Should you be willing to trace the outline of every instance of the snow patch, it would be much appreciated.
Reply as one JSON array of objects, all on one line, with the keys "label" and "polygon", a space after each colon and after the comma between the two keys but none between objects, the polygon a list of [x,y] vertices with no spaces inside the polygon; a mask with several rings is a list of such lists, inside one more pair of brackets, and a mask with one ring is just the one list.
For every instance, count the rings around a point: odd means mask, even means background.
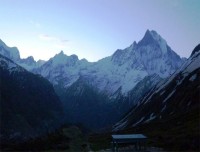
[{"label": "snow patch", "polygon": [[161,110],[162,113],[166,108],[166,105],[164,105],[164,106]]},{"label": "snow patch", "polygon": [[156,118],[156,114],[155,116],[154,113],[151,113],[150,117],[148,118],[150,119],[145,120],[144,123],[147,123]]},{"label": "snow patch", "polygon": [[163,102],[164,103],[175,93],[176,89],[174,89],[165,99]]},{"label": "snow patch", "polygon": [[15,72],[16,72],[19,71],[17,72],[24,71],[24,69],[18,65],[11,61],[3,57],[0,57],[0,66],[5,69],[8,69],[10,73]]},{"label": "snow patch", "polygon": [[132,125],[133,127],[140,123],[144,120],[145,117],[142,117],[141,119]]},{"label": "snow patch", "polygon": [[165,92],[165,90],[161,92],[160,95],[160,96],[164,94]]},{"label": "snow patch", "polygon": [[197,78],[197,74],[192,75],[189,79],[189,81],[193,81]]},{"label": "snow patch", "polygon": [[[120,124],[118,123],[118,124],[116,124],[117,126],[116,128],[115,127],[113,131],[117,131],[124,128],[124,127],[126,127],[128,120],[125,121],[123,123]],[[119,124],[119,125],[118,124]]]}]

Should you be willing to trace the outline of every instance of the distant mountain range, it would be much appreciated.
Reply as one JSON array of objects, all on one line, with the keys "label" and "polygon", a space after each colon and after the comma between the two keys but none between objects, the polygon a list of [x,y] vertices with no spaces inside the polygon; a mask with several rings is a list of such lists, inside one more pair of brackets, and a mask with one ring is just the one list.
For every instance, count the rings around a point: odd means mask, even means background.
[{"label": "distant mountain range", "polygon": [[146,94],[157,82],[170,76],[184,63],[186,59],[181,58],[168,46],[166,41],[156,32],[147,30],[142,40],[137,43],[135,42],[125,49],[115,51],[113,55],[92,63],[84,59],[80,60],[76,55],[67,56],[62,51],[47,61],[34,61],[33,57],[29,57],[26,59],[20,59],[18,48],[11,48],[6,46],[4,42],[0,41],[0,54],[1,54],[11,59],[31,72],[41,75],[52,83],[56,92],[60,98],[64,106],[66,119],[70,122],[76,123],[80,123],[90,128],[101,128],[112,124],[117,121],[120,117],[132,107],[138,103],[140,97]]},{"label": "distant mountain range", "polygon": [[165,40],[158,34],[154,31],[147,30],[142,40],[137,43],[135,42],[125,49],[123,50],[118,50],[111,56],[105,58],[93,63],[91,63],[84,59],[80,60],[78,58],[76,55],[67,56],[62,51],[46,62],[42,61],[35,62],[32,56],[25,59],[20,59],[19,52],[16,48],[9,48],[1,40],[1,49],[0,53],[5,56],[11,59],[28,70],[33,71],[40,74],[48,79],[55,85],[61,85],[65,88],[67,88],[73,84],[77,80],[81,77],[85,77],[85,79],[93,80],[91,84],[96,87],[101,92],[108,94],[111,96],[120,89],[123,94],[125,94],[129,91],[141,80],[146,76],[154,74],[158,74],[160,77],[165,78],[172,74],[183,62],[184,60],[179,57],[167,44]]},{"label": "distant mountain range", "polygon": [[184,61],[169,47],[164,39],[154,31],[147,30],[142,40],[138,44],[135,42],[129,47],[123,50],[118,50],[111,56],[105,58],[93,63],[87,62],[87,60],[79,60],[76,55],[68,56],[61,52],[52,58],[40,67],[33,71],[40,74],[48,79],[55,85],[61,85],[65,88],[69,87],[81,77],[88,81],[89,85],[96,87],[98,91],[107,95],[110,97],[115,97],[116,93],[120,91],[124,96],[140,81],[146,76],[150,75],[157,74],[162,78],[165,78],[172,74]]}]

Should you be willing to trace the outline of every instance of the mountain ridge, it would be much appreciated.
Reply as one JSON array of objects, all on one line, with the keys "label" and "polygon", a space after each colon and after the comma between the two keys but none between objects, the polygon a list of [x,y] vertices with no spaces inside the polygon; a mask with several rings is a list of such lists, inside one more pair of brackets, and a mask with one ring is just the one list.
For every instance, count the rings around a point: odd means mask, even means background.
[{"label": "mountain ridge", "polygon": [[[154,31],[147,30],[142,40],[137,43],[135,42],[128,47],[122,50],[120,49],[114,52],[112,56],[109,56],[98,61],[93,63],[87,61],[81,62],[76,55],[67,56],[61,51],[62,56],[62,60],[59,58],[59,65],[55,65],[53,68],[52,62],[57,59],[57,54],[43,65],[34,71],[35,72],[42,75],[51,81],[55,85],[57,85],[59,80],[66,80],[63,85],[67,88],[77,80],[80,76],[88,77],[88,79],[93,80],[93,86],[97,87],[100,92],[106,93],[110,96],[116,92],[121,86],[123,95],[125,95],[143,78],[148,75],[158,74],[160,77],[165,78],[172,74],[184,61],[169,47],[164,39]],[[149,39],[155,41],[154,43],[146,43]],[[66,62],[69,57],[74,58],[70,61]],[[74,70],[70,69],[73,65]],[[51,75],[55,72],[55,76]],[[70,66],[66,64],[72,64]],[[60,73],[58,70],[60,67]],[[73,77],[72,77],[71,73],[73,73]],[[127,82],[131,81],[131,83]],[[49,64],[49,66],[46,65]],[[76,77],[76,79],[73,78]]]},{"label": "mountain ridge", "polygon": [[200,118],[200,56],[200,43],[192,52],[190,57],[187,60],[173,75],[168,78],[161,81],[156,85],[144,96],[140,99],[137,105],[133,107],[128,113],[124,115],[122,119],[115,124],[112,131],[115,133],[142,133],[148,136],[152,143],[156,147],[161,147],[169,151],[199,151],[200,133],[200,126],[199,122]]},{"label": "mountain ridge", "polygon": [[[95,107],[96,111],[91,118],[88,112],[88,118],[92,119],[97,118],[104,120],[108,123],[104,125],[109,125],[121,117],[123,113],[127,113],[131,106],[137,105],[137,96],[133,93],[138,91],[142,95],[150,90],[158,80],[168,77],[184,62],[167,44],[165,40],[156,32],[147,30],[143,38],[138,43],[134,42],[128,47],[124,49],[119,49],[111,55],[96,62],[89,62],[83,59],[80,61],[76,55],[66,56],[63,51],[62,51],[38,67],[33,68],[29,68],[29,71],[41,75],[50,81],[53,85],[63,104],[68,106],[71,102],[67,99],[72,98],[76,105],[69,109],[65,106],[67,110],[71,110],[72,114],[72,118],[80,118],[79,110],[84,112],[88,107],[88,103],[89,101],[91,107]],[[82,92],[78,91],[75,98],[73,95],[74,86],[79,86],[83,84],[83,89],[85,96],[82,95]],[[117,118],[110,119],[110,122],[105,120],[103,116],[109,115],[109,111],[117,114]],[[29,62],[34,60],[30,57],[25,61],[27,66]],[[92,93],[92,95],[88,97],[88,101],[86,99],[87,91]],[[83,122],[85,126],[90,126],[88,120]],[[101,108],[106,110],[102,116],[98,114],[102,112]],[[98,100],[98,107],[96,107],[96,100]],[[103,126],[103,120],[101,124],[95,126]],[[66,92],[70,92],[70,94],[65,94]],[[99,101],[98,99],[101,99],[105,101]],[[76,110],[76,114],[72,112]],[[76,119],[78,123],[80,121]],[[147,82],[149,86],[146,85]]]},{"label": "mountain ridge", "polygon": [[[200,60],[200,50],[198,46],[198,49],[193,49],[196,50],[192,52],[190,57],[173,75],[166,79],[161,81],[154,87],[143,97],[142,97],[138,103],[138,105],[131,110],[128,115],[127,115],[119,122],[114,127],[114,131],[128,127],[131,127],[143,124],[148,120],[148,122],[154,121],[155,118],[155,120],[162,119],[162,114],[163,112],[168,110],[168,106],[166,105],[176,104],[176,107],[172,108],[171,106],[171,111],[169,111],[164,115],[169,116],[171,112],[176,114],[176,110],[172,111],[172,109],[176,108],[178,104],[183,104],[184,108],[188,107],[193,104],[194,105],[199,104],[199,101],[195,102],[195,98],[199,100],[199,96],[198,93],[200,92],[199,87],[199,72],[200,68],[199,64]],[[193,91],[187,91],[183,90],[186,89],[189,88],[193,89]],[[145,115],[149,115],[149,119],[145,116],[143,115],[145,110]],[[177,110],[181,110],[180,106]],[[156,107],[152,106],[156,104],[157,105]],[[158,110],[157,107],[161,107]],[[179,91],[176,90],[178,89]],[[159,110],[161,111],[156,111]]]}]

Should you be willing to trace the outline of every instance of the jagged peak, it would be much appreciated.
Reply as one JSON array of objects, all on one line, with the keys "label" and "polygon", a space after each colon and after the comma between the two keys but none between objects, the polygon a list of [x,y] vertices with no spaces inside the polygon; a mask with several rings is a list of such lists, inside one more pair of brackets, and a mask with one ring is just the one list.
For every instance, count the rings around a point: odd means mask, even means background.
[{"label": "jagged peak", "polygon": [[36,62],[47,62],[44,60],[40,59]]},{"label": "jagged peak", "polygon": [[58,54],[55,55],[65,55],[62,49]]},{"label": "jagged peak", "polygon": [[40,65],[42,65],[47,62],[44,60],[39,59],[36,63]]},{"label": "jagged peak", "polygon": [[0,45],[6,46],[6,45],[0,38]]},{"label": "jagged peak", "polygon": [[68,57],[62,50],[54,56],[53,59],[56,58],[58,58],[63,59]]},{"label": "jagged peak", "polygon": [[145,33],[145,34],[143,38],[150,36],[153,38],[157,37],[161,37],[160,36],[155,30],[151,30],[151,32],[148,28],[146,32]]},{"label": "jagged peak", "polygon": [[69,57],[75,60],[79,60],[78,56],[74,54],[70,55]]},{"label": "jagged peak", "polygon": [[143,39],[138,42],[138,46],[144,46],[155,43],[155,40],[149,30],[148,29],[145,33],[144,37],[142,38]]},{"label": "jagged peak", "polygon": [[86,62],[88,62],[88,60],[84,58],[82,59],[81,60],[81,61]]},{"label": "jagged peak", "polygon": [[21,59],[21,62],[36,63],[36,61],[35,61],[33,56],[29,56],[26,58]]},{"label": "jagged peak", "polygon": [[137,42],[135,41],[128,47],[132,47],[132,48],[136,46],[137,44]]},{"label": "jagged peak", "polygon": [[7,57],[16,61],[20,59],[20,55],[19,51],[17,47],[11,47],[7,46],[0,38],[0,49],[1,47],[0,53]]},{"label": "jagged peak", "polygon": [[65,52],[61,50],[61,51],[52,58],[49,60],[53,61],[53,64],[56,65],[60,65],[63,64],[61,65],[67,64],[71,64],[69,65],[74,64],[79,60],[77,55],[73,55],[75,54],[69,56],[64,53]]},{"label": "jagged peak", "polygon": [[62,49],[59,54],[64,54],[64,51]]},{"label": "jagged peak", "polygon": [[146,31],[144,36],[141,41],[139,41],[138,45],[141,46],[145,46],[150,44],[161,43],[167,44],[167,43],[155,30],[151,30],[151,32],[148,28],[147,31]]},{"label": "jagged peak", "polygon": [[34,60],[34,57],[33,56],[29,56],[25,59]]},{"label": "jagged peak", "polygon": [[196,52],[200,52],[200,44],[198,44],[194,49],[191,54],[190,57],[192,57]]},{"label": "jagged peak", "polygon": [[77,60],[78,60],[78,56],[74,54],[73,54],[69,56],[65,54],[63,50],[62,49],[59,53],[54,56],[55,57],[64,57],[71,58]]}]

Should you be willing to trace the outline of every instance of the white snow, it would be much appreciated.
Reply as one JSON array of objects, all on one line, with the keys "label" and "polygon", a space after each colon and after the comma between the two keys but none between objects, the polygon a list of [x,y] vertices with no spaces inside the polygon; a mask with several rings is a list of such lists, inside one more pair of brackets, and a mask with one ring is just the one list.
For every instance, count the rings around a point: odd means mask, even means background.
[{"label": "white snow", "polygon": [[145,120],[144,123],[147,123],[156,118],[156,114],[155,116],[154,113],[151,113],[150,117],[148,118],[150,119]]},{"label": "white snow", "polygon": [[178,66],[175,66],[182,63],[181,59],[175,59],[168,55],[167,44],[165,40],[159,35],[155,31],[151,31],[152,37],[156,40],[158,45],[152,46],[150,45],[137,47],[137,43],[135,42],[131,45],[123,50],[117,50],[113,55],[100,60],[98,62],[90,63],[85,60],[79,60],[77,56],[74,55],[70,56],[65,55],[62,51],[56,55],[44,64],[39,67],[32,65],[27,66],[26,63],[20,65],[29,70],[36,68],[34,72],[40,74],[45,77],[55,85],[62,82],[63,86],[67,88],[75,82],[81,77],[87,78],[89,84],[95,87],[100,91],[112,97],[117,97],[113,95],[119,90],[125,97],[129,91],[135,87],[138,82],[139,82],[146,76],[154,74],[158,74],[160,77],[165,78],[175,71]]},{"label": "white snow", "polygon": [[[182,63],[181,59],[172,59],[172,57],[168,55],[167,44],[165,40],[159,35],[155,31],[151,31],[152,36],[157,42],[159,46],[155,50],[155,46],[148,45],[146,46],[140,46],[138,49],[135,41],[132,45],[122,50],[117,50],[113,55],[100,60],[98,62],[90,63],[86,61],[84,63],[79,60],[76,61],[67,56],[62,52],[58,54],[52,58],[42,66],[37,71],[56,85],[60,79],[66,80],[63,85],[66,87],[68,87],[75,82],[78,78],[82,77],[87,78],[89,84],[95,87],[100,91],[114,98],[118,95],[114,94],[119,90],[119,92],[126,96],[129,91],[135,87],[137,83],[141,81],[144,77],[149,75],[156,74],[163,78],[167,77],[176,70],[176,66]],[[58,71],[58,75],[54,75],[53,73],[57,73]]]},{"label": "white snow", "polygon": [[165,99],[163,102],[164,103],[175,93],[176,89],[174,89]]},{"label": "white snow", "polygon": [[162,50],[164,54],[165,53],[167,52],[167,42],[158,34],[156,33],[158,32],[152,31],[150,33],[157,42],[158,40],[161,50]]},{"label": "white snow", "polygon": [[163,90],[160,94],[160,96],[164,94],[165,92],[165,90]]},{"label": "white snow", "polygon": [[133,127],[140,123],[144,120],[145,117],[142,117],[141,119],[132,125]]},{"label": "white snow", "polygon": [[188,58],[186,62],[174,73],[173,72],[173,76],[172,74],[168,79],[164,80],[157,85],[157,89],[156,92],[158,92],[166,87],[177,75],[177,74],[181,73],[183,77],[182,80],[178,80],[180,81],[176,84],[179,85],[180,85],[184,79],[188,74],[192,72],[198,68],[200,68],[200,52],[196,52],[192,57]]},{"label": "white snow", "polygon": [[13,60],[16,61],[20,59],[20,55],[18,49],[15,47],[8,47],[0,38],[0,46],[1,46],[4,48],[0,49],[0,54],[1,54],[6,57],[8,57],[8,58]]},{"label": "white snow", "polygon": [[18,71],[18,72],[23,71],[25,70],[16,64],[10,61],[3,57],[0,57],[0,61],[1,65],[0,66],[5,69],[8,69],[10,73]]},{"label": "white snow", "polygon": [[161,110],[162,113],[166,108],[166,105],[164,105],[164,106]]},{"label": "white snow", "polygon": [[128,121],[125,121],[120,124],[119,123],[115,125],[118,126],[114,128],[113,131],[117,131],[124,128],[125,127],[126,127]]},{"label": "white snow", "polygon": [[197,77],[197,74],[192,75],[189,79],[190,81],[194,81]]}]

